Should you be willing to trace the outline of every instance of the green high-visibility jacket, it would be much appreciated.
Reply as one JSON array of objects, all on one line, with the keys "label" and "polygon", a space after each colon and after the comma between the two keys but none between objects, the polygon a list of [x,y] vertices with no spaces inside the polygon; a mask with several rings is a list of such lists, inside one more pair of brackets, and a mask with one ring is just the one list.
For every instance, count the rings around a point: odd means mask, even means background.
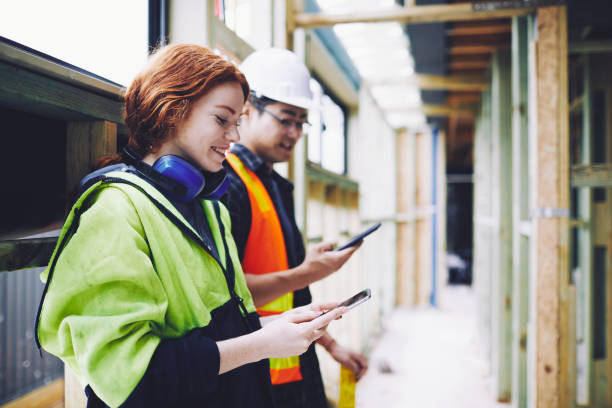
[{"label": "green high-visibility jacket", "polygon": [[[159,191],[137,176],[126,172],[111,172],[86,190],[74,205],[61,232],[57,246],[42,279],[47,282],[37,320],[37,338],[43,348],[62,359],[76,374],[83,384],[89,384],[97,396],[110,406],[121,405],[138,384],[161,340],[182,337],[194,329],[212,327],[211,314],[222,306],[236,308],[236,319],[240,320],[240,308],[233,304],[224,272],[219,263],[198,242],[187,235],[199,236],[195,230]],[[235,267],[235,294],[245,302],[242,315],[254,313],[255,308],[244,278],[233,239],[227,210],[221,205],[220,212],[230,256]],[[203,200],[202,204],[213,235],[221,263],[227,266],[227,257],[213,203]],[[244,334],[245,328],[234,322],[217,322],[214,329],[208,333],[212,337],[226,338]],[[156,200],[167,213],[155,205]],[[112,181],[122,180],[130,184]]]}]

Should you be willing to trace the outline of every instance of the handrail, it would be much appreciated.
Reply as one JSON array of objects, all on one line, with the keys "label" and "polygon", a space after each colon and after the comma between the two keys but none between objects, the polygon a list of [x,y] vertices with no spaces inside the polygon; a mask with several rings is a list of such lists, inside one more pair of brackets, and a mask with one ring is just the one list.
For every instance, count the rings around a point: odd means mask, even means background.
[{"label": "handrail", "polygon": [[111,81],[45,54],[2,37],[0,37],[0,60],[61,81],[112,99],[119,101],[123,101],[123,95],[125,91],[124,87]]}]

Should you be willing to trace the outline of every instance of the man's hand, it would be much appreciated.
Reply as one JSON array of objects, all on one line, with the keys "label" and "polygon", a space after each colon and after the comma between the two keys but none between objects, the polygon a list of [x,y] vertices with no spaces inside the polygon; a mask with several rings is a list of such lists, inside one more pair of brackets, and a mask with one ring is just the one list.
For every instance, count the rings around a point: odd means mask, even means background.
[{"label": "man's hand", "polygon": [[344,265],[354,252],[359,248],[361,243],[341,251],[334,251],[332,243],[322,243],[316,245],[307,253],[304,261],[299,265],[291,269],[283,271],[269,271],[273,273],[257,274],[249,273],[249,270],[245,270],[245,276],[248,287],[252,294],[256,307],[260,307],[289,292],[301,289],[312,283],[324,278],[337,270]]},{"label": "man's hand", "polygon": [[366,372],[368,367],[366,357],[343,346],[334,341],[330,346],[328,350],[330,354],[337,362],[351,370],[355,376],[355,381],[359,381]]},{"label": "man's hand", "polygon": [[338,344],[326,331],[317,341],[318,344],[324,347],[337,362],[351,370],[355,376],[355,381],[358,381],[365,373],[368,367],[366,358],[362,355]]},{"label": "man's hand", "polygon": [[308,284],[324,278],[341,268],[361,245],[361,242],[354,246],[345,249],[341,251],[333,251],[334,247],[332,243],[327,242],[315,245],[306,255],[304,260],[300,267],[307,275]]}]

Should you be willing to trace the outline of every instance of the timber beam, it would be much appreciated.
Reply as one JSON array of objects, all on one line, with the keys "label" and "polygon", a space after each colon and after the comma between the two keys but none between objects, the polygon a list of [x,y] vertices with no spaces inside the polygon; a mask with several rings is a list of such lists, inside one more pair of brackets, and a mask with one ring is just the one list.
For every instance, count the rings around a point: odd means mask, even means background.
[{"label": "timber beam", "polygon": [[608,40],[601,41],[585,41],[579,42],[569,43],[569,47],[568,52],[572,54],[591,53],[607,53],[612,52],[612,41]]},{"label": "timber beam", "polygon": [[372,81],[368,81],[368,86],[383,85],[390,85],[394,86],[401,85],[412,85],[417,86],[422,90],[443,90],[466,91],[484,91],[488,86],[488,82],[479,77],[469,76],[445,76],[426,74],[416,74],[409,77],[401,78],[391,78]]},{"label": "timber beam", "polygon": [[426,116],[463,117],[469,116],[473,118],[474,114],[471,110],[462,108],[457,108],[452,106],[442,105],[424,105],[420,107],[408,108],[397,107],[383,108],[386,113],[412,113],[416,112],[425,114]]},{"label": "timber beam", "polygon": [[511,34],[511,25],[507,23],[500,24],[474,25],[471,26],[465,25],[455,26],[447,30],[447,34],[451,37],[488,35],[507,34]]},{"label": "timber beam", "polygon": [[476,4],[465,2],[463,3],[415,6],[399,8],[392,8],[376,11],[364,11],[349,13],[298,13],[294,15],[292,28],[314,28],[349,23],[364,23],[397,22],[406,24],[415,23],[443,22],[468,21],[509,18],[526,15],[534,11],[535,7],[488,9],[480,9]]},{"label": "timber beam", "polygon": [[612,164],[609,163],[605,164],[581,165],[572,165],[571,170],[571,183],[572,187],[612,187]]}]

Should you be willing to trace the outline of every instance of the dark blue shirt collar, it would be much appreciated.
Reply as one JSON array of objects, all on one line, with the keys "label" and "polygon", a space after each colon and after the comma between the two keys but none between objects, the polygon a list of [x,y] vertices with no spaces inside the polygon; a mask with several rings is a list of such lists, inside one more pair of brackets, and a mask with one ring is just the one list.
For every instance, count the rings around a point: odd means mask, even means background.
[{"label": "dark blue shirt collar", "polygon": [[270,174],[271,170],[270,168],[264,161],[242,144],[236,143],[231,148],[231,152],[235,154],[243,163],[246,167],[253,171],[257,173],[262,172],[266,174]]},{"label": "dark blue shirt collar", "polygon": [[271,177],[278,183],[281,189],[286,189],[290,194],[293,190],[293,183],[280,175],[274,169],[269,167],[261,158],[251,151],[245,146],[236,142],[231,148],[231,152],[237,156],[247,168],[256,173],[260,178]]}]

